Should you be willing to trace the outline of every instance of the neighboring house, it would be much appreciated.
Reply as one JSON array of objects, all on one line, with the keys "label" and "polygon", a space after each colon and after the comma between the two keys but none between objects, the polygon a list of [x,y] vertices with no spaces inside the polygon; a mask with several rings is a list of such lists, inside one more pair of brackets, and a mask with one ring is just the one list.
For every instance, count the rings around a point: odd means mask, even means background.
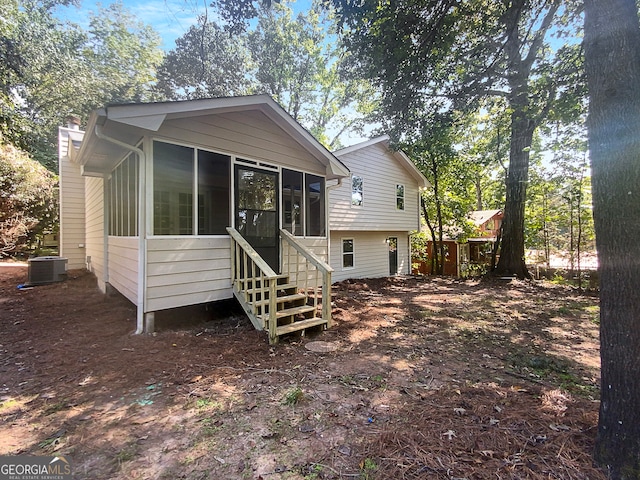
[{"label": "neighboring house", "polygon": [[389,137],[383,136],[333,152],[351,172],[351,176],[343,180],[340,185],[329,188],[330,265],[333,269],[333,281],[339,281],[352,278],[369,278],[411,273],[411,257],[409,235],[420,228],[420,189],[428,186],[427,180],[403,152],[390,150]]},{"label": "neighboring house", "polygon": [[[110,285],[137,306],[137,333],[153,330],[155,311],[237,297],[257,329],[268,329],[271,343],[282,335],[314,326],[330,326],[330,301],[322,302],[322,294],[330,295],[331,271],[328,265],[328,189],[351,172],[267,95],[251,96],[161,103],[113,105],[92,113],[85,134],[75,125],[59,128],[60,192],[60,255],[67,258],[69,269],[85,267],[94,273],[103,292]],[[416,205],[406,209],[414,216]],[[407,205],[416,200],[406,196]]]},{"label": "neighboring house", "polygon": [[[444,252],[444,275],[457,276],[465,276],[476,274],[473,270],[477,266],[484,268],[490,267],[493,249],[499,239],[503,214],[501,210],[484,210],[470,212],[467,217],[473,224],[475,228],[474,236],[462,242],[453,239],[451,234],[443,238]],[[431,262],[422,263],[420,273],[431,274]],[[430,241],[426,243],[429,259],[434,257],[434,242]]]},{"label": "neighboring house", "polygon": [[487,266],[491,264],[491,258],[493,250],[499,238],[502,224],[503,214],[501,210],[497,209],[493,210],[470,211],[469,218],[477,229],[473,237],[467,239],[467,243],[463,251],[465,256],[463,257],[473,264],[473,263]]}]

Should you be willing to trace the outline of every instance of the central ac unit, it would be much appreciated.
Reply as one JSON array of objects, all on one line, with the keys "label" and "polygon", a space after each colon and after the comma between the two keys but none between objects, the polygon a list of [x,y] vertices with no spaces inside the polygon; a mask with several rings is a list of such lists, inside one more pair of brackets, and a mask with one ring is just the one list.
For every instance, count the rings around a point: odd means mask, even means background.
[{"label": "central ac unit", "polygon": [[27,285],[39,285],[57,282],[64,280],[66,276],[67,268],[67,259],[65,258],[53,256],[46,256],[33,258],[28,260],[28,280]]}]

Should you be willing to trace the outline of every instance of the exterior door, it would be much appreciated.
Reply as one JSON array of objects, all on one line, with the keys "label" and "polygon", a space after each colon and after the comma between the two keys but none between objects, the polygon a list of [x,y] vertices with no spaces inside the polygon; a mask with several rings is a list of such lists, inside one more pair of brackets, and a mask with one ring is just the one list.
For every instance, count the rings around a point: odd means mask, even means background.
[{"label": "exterior door", "polygon": [[397,275],[398,269],[398,241],[397,237],[391,237],[387,239],[388,246],[389,260],[389,274],[392,276]]},{"label": "exterior door", "polygon": [[279,217],[278,194],[278,173],[241,165],[235,165],[235,228],[248,242],[276,273],[280,273],[279,262]]}]

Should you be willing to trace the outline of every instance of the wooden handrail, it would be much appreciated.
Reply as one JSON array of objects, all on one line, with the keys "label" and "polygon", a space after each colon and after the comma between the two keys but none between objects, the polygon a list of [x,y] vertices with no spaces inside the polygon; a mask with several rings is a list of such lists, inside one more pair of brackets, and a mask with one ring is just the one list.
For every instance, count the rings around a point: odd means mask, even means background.
[{"label": "wooden handrail", "polygon": [[[248,279],[247,274],[251,270],[251,277],[254,287],[257,279],[259,279],[262,287],[264,287],[264,281],[268,280],[269,296],[268,326],[270,342],[273,343],[277,341],[277,297],[276,293],[277,289],[277,283],[279,276],[243,237],[236,229],[228,226],[227,231],[231,238],[231,257],[232,283],[236,292],[241,294],[239,285],[240,279],[240,272],[243,271],[244,279]],[[242,267],[238,264],[239,256],[236,250],[236,246],[244,253]],[[258,274],[253,268],[249,269],[247,259],[249,259],[260,273]],[[249,308],[250,302],[245,298],[243,303]],[[256,317],[255,310],[250,316]],[[261,322],[265,322],[262,317]],[[250,308],[254,309],[253,304]]]},{"label": "wooden handrail", "polygon": [[333,268],[314,253],[299,243],[295,237],[289,232],[285,230],[281,229],[280,232],[282,237],[286,239],[290,245],[294,247],[295,250],[321,271],[334,272]]},{"label": "wooden handrail", "polygon": [[[277,274],[236,229],[228,227],[227,231],[230,236],[231,264],[231,278],[234,294],[257,329],[262,330],[268,325],[269,343],[278,343],[278,290],[282,285],[283,291],[290,288],[291,272],[281,275]],[[326,322],[327,329],[331,326],[331,276],[333,269],[322,259],[287,231],[280,230],[283,249],[287,244],[287,267],[295,265],[297,269],[294,273],[297,293],[304,292],[307,303],[312,295],[314,318],[305,322],[312,322],[315,317],[320,298],[322,305],[322,320],[313,324],[316,325]],[[306,303],[302,308],[309,312],[310,305]],[[300,273],[304,274],[302,282]],[[287,280],[280,283],[281,278]],[[302,267],[303,273],[298,268]],[[288,311],[284,307],[283,312]]]},{"label": "wooden handrail", "polygon": [[231,227],[227,227],[227,231],[229,234],[235,241],[247,254],[256,265],[265,275],[269,279],[274,278],[278,276],[267,263],[244,238],[237,230]]},{"label": "wooden handrail", "polygon": [[[294,250],[316,268],[316,271],[322,273],[322,317],[327,323],[327,328],[330,328],[332,323],[331,316],[331,275],[333,271],[332,267],[325,262],[313,252],[303,245],[299,243],[297,239],[288,231],[281,229],[280,231],[282,240],[287,242],[289,246],[294,248]],[[317,301],[317,291],[314,297],[314,305]]]}]

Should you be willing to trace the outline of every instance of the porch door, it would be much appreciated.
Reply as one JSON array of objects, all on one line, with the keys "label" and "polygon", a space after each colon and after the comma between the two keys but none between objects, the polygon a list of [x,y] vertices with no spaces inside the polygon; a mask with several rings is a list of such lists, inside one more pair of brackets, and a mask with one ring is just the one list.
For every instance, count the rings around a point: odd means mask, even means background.
[{"label": "porch door", "polygon": [[279,217],[278,194],[278,173],[236,164],[235,169],[235,228],[248,242],[276,273],[279,273]]},{"label": "porch door", "polygon": [[389,260],[389,274],[392,276],[397,275],[398,269],[398,241],[397,237],[391,237],[387,239],[388,246]]}]

